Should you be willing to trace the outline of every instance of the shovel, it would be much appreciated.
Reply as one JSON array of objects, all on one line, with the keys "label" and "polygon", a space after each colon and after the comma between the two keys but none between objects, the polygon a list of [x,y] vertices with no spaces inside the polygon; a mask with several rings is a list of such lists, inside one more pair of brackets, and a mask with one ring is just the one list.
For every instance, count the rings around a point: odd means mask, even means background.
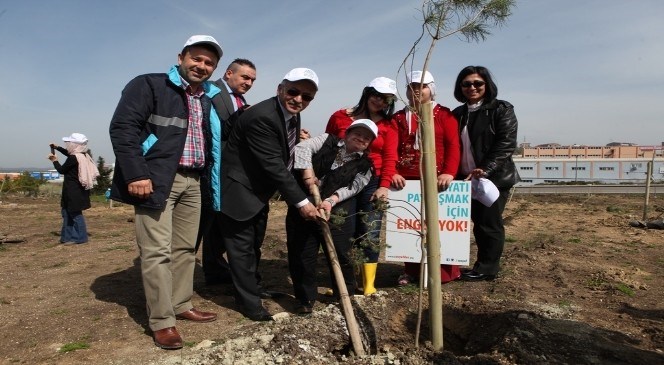
[{"label": "shovel", "polygon": [[[343,311],[351,341],[355,354],[359,356],[365,355],[365,353],[360,335],[359,328],[351,303],[347,288],[344,279],[333,242],[332,237],[328,223],[324,218],[325,214],[324,210],[320,208],[320,214],[317,220],[321,228],[328,254],[328,259],[332,267]],[[317,185],[312,185],[311,190],[315,205],[318,206],[321,202],[320,194]]]}]

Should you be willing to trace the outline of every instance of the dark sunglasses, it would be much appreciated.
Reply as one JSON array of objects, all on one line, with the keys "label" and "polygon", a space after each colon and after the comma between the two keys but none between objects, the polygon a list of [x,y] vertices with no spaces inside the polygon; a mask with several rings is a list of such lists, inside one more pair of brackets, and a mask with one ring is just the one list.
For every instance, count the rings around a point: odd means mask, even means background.
[{"label": "dark sunglasses", "polygon": [[299,90],[294,88],[291,88],[286,90],[286,94],[287,94],[292,97],[296,97],[301,95],[302,100],[306,102],[311,102],[314,98],[315,97],[308,94],[303,93]]},{"label": "dark sunglasses", "polygon": [[374,90],[370,94],[370,96],[373,96],[379,98],[385,103],[389,105],[390,105],[395,102],[395,97],[391,95],[387,95]]},{"label": "dark sunglasses", "polygon": [[472,86],[476,88],[479,88],[485,85],[485,82],[480,80],[475,80],[477,81],[463,81],[460,85],[464,88],[468,88]]}]

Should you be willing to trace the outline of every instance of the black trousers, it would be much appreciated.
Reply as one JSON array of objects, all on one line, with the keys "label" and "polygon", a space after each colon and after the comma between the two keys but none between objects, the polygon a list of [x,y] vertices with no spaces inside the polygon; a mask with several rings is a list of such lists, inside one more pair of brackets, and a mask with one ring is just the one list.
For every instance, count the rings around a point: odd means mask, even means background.
[{"label": "black trousers", "polygon": [[[316,221],[306,221],[301,217],[297,208],[289,207],[286,219],[288,258],[289,269],[293,285],[295,297],[302,303],[313,303],[317,297],[317,263],[319,250],[321,244],[327,256],[327,250],[320,226]],[[354,224],[354,217],[346,219],[343,224],[336,225],[329,223],[335,249],[348,291],[352,296],[356,286],[354,272],[354,267],[351,256],[353,228]],[[346,209],[349,204],[354,204],[354,199],[350,199],[334,207],[332,213],[337,215],[340,209]],[[328,267],[332,281],[332,286],[338,296],[338,291],[332,268],[328,260]]]},{"label": "black trousers", "polygon": [[505,230],[502,216],[507,200],[509,197],[510,188],[499,188],[500,195],[496,201],[488,208],[478,201],[473,199],[471,203],[471,219],[473,223],[473,231],[476,243],[478,249],[477,256],[473,269],[478,272],[483,274],[494,275],[498,273],[500,269],[500,259],[503,252],[505,240]]},{"label": "black trousers", "polygon": [[247,221],[237,221],[222,213],[220,214],[221,232],[221,240],[227,251],[229,265],[235,289],[236,302],[246,313],[257,313],[263,310],[262,303],[259,294],[261,290],[258,269],[261,253],[261,247],[265,236],[269,207],[267,204],[264,209]]},{"label": "black trousers", "polygon": [[206,281],[211,283],[229,280],[231,275],[230,272],[230,267],[223,255],[226,251],[222,239],[222,232],[224,227],[221,223],[221,213],[208,210],[202,212],[203,216],[201,226],[206,225],[204,232],[203,231],[202,266]]}]

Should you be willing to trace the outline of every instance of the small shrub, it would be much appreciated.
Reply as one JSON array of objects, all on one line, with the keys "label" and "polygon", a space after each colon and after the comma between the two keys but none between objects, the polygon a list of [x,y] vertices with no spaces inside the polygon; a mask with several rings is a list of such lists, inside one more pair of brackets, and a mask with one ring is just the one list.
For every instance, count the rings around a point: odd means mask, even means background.
[{"label": "small shrub", "polygon": [[571,308],[572,303],[571,302],[570,300],[564,299],[560,301],[558,305],[559,305],[559,307],[567,309]]},{"label": "small shrub", "polygon": [[117,250],[122,250],[126,252],[133,250],[133,246],[127,245],[120,245],[116,246],[107,247],[100,249],[100,252],[107,252]]},{"label": "small shrub", "polygon": [[634,290],[627,285],[623,283],[618,283],[615,288],[619,291],[625,294],[630,297],[634,296],[635,294]]},{"label": "small shrub", "polygon": [[608,206],[606,209],[607,212],[616,213],[621,213],[623,211],[621,207],[615,206]]},{"label": "small shrub", "polygon": [[78,350],[91,348],[89,344],[85,342],[71,342],[73,343],[68,343],[62,346],[58,351],[61,353],[65,353]]},{"label": "small shrub", "polygon": [[104,195],[90,195],[90,198],[91,202],[96,203],[106,203],[107,201]]},{"label": "small shrub", "polygon": [[607,282],[601,275],[594,275],[586,281],[586,286],[587,286],[592,289],[598,289],[603,287]]},{"label": "small shrub", "polygon": [[411,283],[411,284],[399,286],[398,289],[402,294],[411,295],[417,295],[419,292],[419,284],[417,283]]}]

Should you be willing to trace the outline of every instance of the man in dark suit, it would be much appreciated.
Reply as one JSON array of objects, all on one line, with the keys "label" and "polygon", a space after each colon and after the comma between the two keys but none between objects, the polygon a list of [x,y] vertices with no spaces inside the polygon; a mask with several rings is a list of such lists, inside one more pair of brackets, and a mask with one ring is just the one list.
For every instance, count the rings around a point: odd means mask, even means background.
[{"label": "man in dark suit", "polygon": [[[212,206],[206,206],[202,214],[198,242],[203,238],[202,263],[206,285],[212,285],[231,282],[231,277],[229,264],[223,256],[226,250],[221,241],[221,229],[220,218],[218,210],[214,210]],[[219,114],[223,121],[228,121],[231,116],[247,105],[244,94],[250,90],[256,78],[256,67],[250,60],[238,58],[229,64],[222,79],[214,81],[221,91],[216,97],[218,101],[215,105]]]},{"label": "man in dark suit", "polygon": [[236,291],[236,300],[241,312],[252,320],[261,321],[273,320],[271,316],[263,306],[260,297],[260,287],[256,276],[261,246],[265,233],[270,198],[278,191],[288,204],[297,207],[304,219],[315,219],[318,210],[308,200],[306,194],[301,190],[290,171],[293,165],[293,147],[299,141],[300,123],[300,112],[306,108],[313,99],[318,89],[318,77],[312,70],[305,68],[296,68],[287,73],[277,89],[277,96],[263,101],[246,110],[235,123],[222,154],[222,187],[221,224],[222,241],[227,251],[233,281]]}]

